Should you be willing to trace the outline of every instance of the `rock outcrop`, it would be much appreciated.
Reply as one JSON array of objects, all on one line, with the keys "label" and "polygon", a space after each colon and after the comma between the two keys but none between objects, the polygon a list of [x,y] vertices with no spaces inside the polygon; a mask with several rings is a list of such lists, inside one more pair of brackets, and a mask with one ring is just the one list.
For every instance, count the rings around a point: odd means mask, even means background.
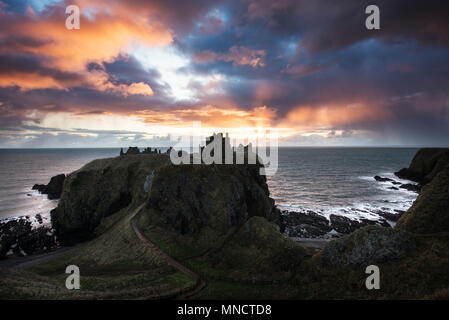
[{"label": "rock outcrop", "polygon": [[404,168],[399,171],[395,173],[399,178],[414,181],[419,183],[423,185],[431,181],[449,162],[449,148],[422,148],[417,152],[408,168]]},{"label": "rock outcrop", "polygon": [[[50,227],[48,226],[44,226],[33,229],[31,221],[27,218],[20,218],[4,222],[0,222],[0,260],[5,258],[8,254],[14,254],[18,256],[22,256],[32,254],[38,252],[44,252],[53,248],[57,247],[56,240]],[[40,216],[36,215],[36,218],[39,222]]]},{"label": "rock outcrop", "polygon": [[378,175],[374,176],[374,179],[379,182],[385,182],[393,184],[391,185],[393,186],[389,187],[390,190],[394,190],[396,191],[400,189],[406,189],[404,190],[412,191],[418,193],[421,191],[421,184],[417,184],[407,183],[403,184],[392,179],[378,176],[376,176]]},{"label": "rock outcrop", "polygon": [[[301,212],[287,211],[282,211],[282,222],[285,227],[285,232],[288,236],[304,238],[319,238],[347,234],[351,233],[362,227],[370,225],[380,225],[386,227],[390,226],[386,219],[386,216],[377,220],[370,220],[363,218],[356,220],[346,217],[332,214],[329,216],[329,220],[325,217],[310,210]],[[337,233],[330,235],[330,231],[334,231]],[[388,218],[392,218],[389,215]]]},{"label": "rock outcrop", "polygon": [[331,241],[323,250],[321,257],[321,261],[323,265],[336,266],[367,266],[371,264],[376,264],[398,259],[402,258],[410,251],[416,247],[414,240],[410,235],[404,232],[378,226],[370,226],[359,229],[351,234],[337,240]]},{"label": "rock outcrop", "polygon": [[60,242],[65,245],[89,239],[94,236],[94,231],[103,218],[129,206],[137,206],[147,200],[146,208],[154,215],[152,222],[157,223],[162,227],[183,235],[195,235],[206,227],[218,233],[226,233],[230,228],[240,226],[253,216],[261,216],[280,224],[279,213],[269,195],[265,177],[259,174],[259,165],[172,165],[168,155],[163,154],[139,154],[107,159],[95,160],[67,176],[62,196],[57,208],[52,213],[52,222]]},{"label": "rock outcrop", "polygon": [[147,197],[144,188],[146,177],[151,175],[156,168],[169,164],[169,157],[165,155],[143,155],[139,154],[113,158],[95,160],[67,176],[64,183],[63,193],[57,207],[51,213],[52,222],[59,240],[62,244],[68,245],[94,237],[93,231],[100,223],[102,219],[134,203],[139,204]]},{"label": "rock outcrop", "polygon": [[431,182],[424,186],[422,191],[409,210],[404,213],[397,223],[396,228],[406,230],[410,232],[424,234],[443,232],[449,232],[449,164],[446,164],[446,167],[439,172],[431,181]]},{"label": "rock outcrop", "polygon": [[259,174],[259,165],[171,165],[161,168],[155,173],[147,206],[159,218],[160,226],[171,230],[183,235],[193,235],[199,233],[205,227],[213,229],[218,233],[226,233],[230,228],[240,226],[253,216],[261,216],[280,225],[280,212],[274,205],[274,201],[270,198],[265,176]]},{"label": "rock outcrop", "polygon": [[65,176],[64,174],[60,174],[51,178],[50,182],[46,185],[40,184],[35,184],[32,188],[33,190],[37,190],[41,193],[43,194],[47,194],[48,198],[48,199],[52,200],[53,199],[58,199],[61,197]]}]

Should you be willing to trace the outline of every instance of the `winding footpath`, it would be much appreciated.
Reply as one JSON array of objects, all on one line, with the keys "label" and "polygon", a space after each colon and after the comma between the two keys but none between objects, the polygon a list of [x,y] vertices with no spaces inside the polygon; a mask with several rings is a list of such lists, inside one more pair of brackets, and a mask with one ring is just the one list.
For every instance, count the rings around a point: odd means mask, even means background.
[{"label": "winding footpath", "polygon": [[158,247],[143,236],[136,226],[136,220],[140,211],[144,207],[145,202],[136,209],[134,217],[131,220],[131,225],[133,230],[139,239],[148,247],[152,250],[157,253],[166,260],[167,264],[175,268],[186,275],[192,278],[196,281],[195,287],[191,290],[187,292],[181,294],[176,298],[183,299],[192,296],[198,293],[205,288],[207,284],[199,275],[177,261],[164,252]]}]

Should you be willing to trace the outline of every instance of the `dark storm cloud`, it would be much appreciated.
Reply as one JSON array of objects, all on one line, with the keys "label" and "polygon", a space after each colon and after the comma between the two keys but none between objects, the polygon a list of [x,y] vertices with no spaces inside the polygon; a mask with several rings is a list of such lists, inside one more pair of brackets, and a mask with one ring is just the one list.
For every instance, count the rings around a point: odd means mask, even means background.
[{"label": "dark storm cloud", "polygon": [[[329,126],[328,130],[342,130],[347,133],[359,130],[370,130],[381,142],[384,136],[396,136],[404,143],[416,141],[420,143],[449,141],[449,95],[449,1],[325,0],[278,0],[202,1],[131,0],[118,2],[117,10],[130,11],[136,16],[150,17],[172,31],[174,46],[193,61],[187,66],[177,70],[178,74],[207,76],[218,73],[224,77],[218,91],[203,90],[200,82],[192,81],[188,87],[198,92],[197,100],[178,102],[170,95],[171,87],[162,81],[162,73],[156,69],[146,69],[132,56],[118,56],[113,59],[87,64],[85,74],[63,71],[49,65],[38,52],[39,48],[49,44],[49,39],[14,35],[11,16],[5,16],[0,25],[0,75],[16,74],[23,75],[34,74],[51,79],[64,88],[34,88],[24,91],[16,87],[0,87],[1,125],[19,125],[27,110],[68,111],[83,115],[108,113],[123,113],[148,110],[165,111],[211,105],[218,107],[229,106],[247,110],[264,105],[278,112],[274,124],[281,123],[294,109],[315,108],[364,104],[383,117],[368,117]],[[133,95],[121,96],[115,92],[101,91],[89,85],[85,78],[97,71],[104,72],[109,82],[116,86],[144,82],[156,93],[151,96]],[[372,4],[379,6],[381,17],[381,30],[366,30],[365,25],[365,7]],[[24,13],[28,1],[7,1],[10,11]],[[13,16],[20,20],[24,16]]]},{"label": "dark storm cloud", "polygon": [[[413,38],[426,44],[447,46],[449,42],[449,2],[439,0],[422,1],[400,0],[396,1],[382,0],[373,1],[361,0],[344,0],[340,1],[318,0],[313,1],[301,0],[286,0],[280,1],[256,0],[241,2],[242,8],[238,11],[241,25],[259,23],[279,34],[288,35],[301,35],[305,47],[312,51],[341,48],[366,39],[374,37],[389,41]],[[375,4],[380,8],[381,18],[381,30],[372,31],[365,29],[365,7]]]},{"label": "dark storm cloud", "polygon": [[44,59],[34,55],[0,54],[0,76],[5,75],[17,73],[22,74],[33,74],[35,73],[44,76],[50,77],[58,82],[62,84],[78,83],[84,79],[81,75],[75,73],[65,72],[56,69],[48,68],[43,65]]},{"label": "dark storm cloud", "polygon": [[[161,79],[161,75],[157,69],[144,70],[143,66],[132,56],[122,56],[111,63],[103,63],[105,71],[120,83],[124,83],[129,84],[136,82],[143,82],[149,84],[152,89],[157,93],[161,94],[166,93],[170,90],[168,87],[162,83]],[[167,96],[166,99],[170,99]]]}]

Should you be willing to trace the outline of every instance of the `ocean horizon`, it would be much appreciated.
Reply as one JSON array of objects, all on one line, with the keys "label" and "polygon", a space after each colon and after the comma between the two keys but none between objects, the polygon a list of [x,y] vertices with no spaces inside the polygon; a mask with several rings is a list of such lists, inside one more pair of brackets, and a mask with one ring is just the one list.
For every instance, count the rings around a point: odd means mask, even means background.
[{"label": "ocean horizon", "polygon": [[[296,211],[312,211],[327,217],[331,214],[342,215],[354,219],[365,218],[373,220],[378,218],[376,212],[380,210],[391,213],[407,210],[416,198],[416,193],[406,190],[392,190],[390,184],[377,182],[373,177],[377,175],[394,179],[401,182],[406,182],[394,177],[394,172],[408,165],[418,148],[370,147],[326,147],[280,147],[278,169],[275,175],[266,177],[271,196],[281,210]],[[31,189],[34,184],[47,184],[52,176],[63,173],[67,175],[93,160],[118,156],[120,148],[5,148],[0,150],[0,178],[3,183],[0,187],[0,219],[28,216],[32,217],[37,214],[43,215],[44,222],[49,222],[49,213],[57,204],[57,200],[48,200],[46,195],[42,195]],[[168,148],[161,147],[164,152]]]}]

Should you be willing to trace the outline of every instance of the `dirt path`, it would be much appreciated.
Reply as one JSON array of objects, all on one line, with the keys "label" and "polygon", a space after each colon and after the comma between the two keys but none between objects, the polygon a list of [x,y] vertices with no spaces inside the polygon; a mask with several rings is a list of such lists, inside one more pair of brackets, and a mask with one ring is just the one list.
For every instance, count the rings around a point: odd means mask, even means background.
[{"label": "dirt path", "polygon": [[177,297],[179,299],[184,299],[188,297],[192,296],[200,292],[207,284],[200,276],[177,261],[164,252],[158,247],[143,236],[138,229],[136,225],[136,219],[141,209],[143,208],[144,204],[143,204],[136,209],[135,214],[131,221],[131,225],[135,233],[142,242],[165,259],[168,265],[172,266],[181,272],[194,279],[196,282],[194,289],[188,292],[184,293]]},{"label": "dirt path", "polygon": [[309,238],[289,237],[293,240],[304,247],[312,248],[317,249],[323,249],[331,239]]},{"label": "dirt path", "polygon": [[15,269],[27,269],[39,264],[46,262],[62,254],[74,249],[76,247],[62,247],[50,252],[41,254],[25,256],[26,257],[8,257],[8,259],[0,261],[0,267],[10,268]]}]

